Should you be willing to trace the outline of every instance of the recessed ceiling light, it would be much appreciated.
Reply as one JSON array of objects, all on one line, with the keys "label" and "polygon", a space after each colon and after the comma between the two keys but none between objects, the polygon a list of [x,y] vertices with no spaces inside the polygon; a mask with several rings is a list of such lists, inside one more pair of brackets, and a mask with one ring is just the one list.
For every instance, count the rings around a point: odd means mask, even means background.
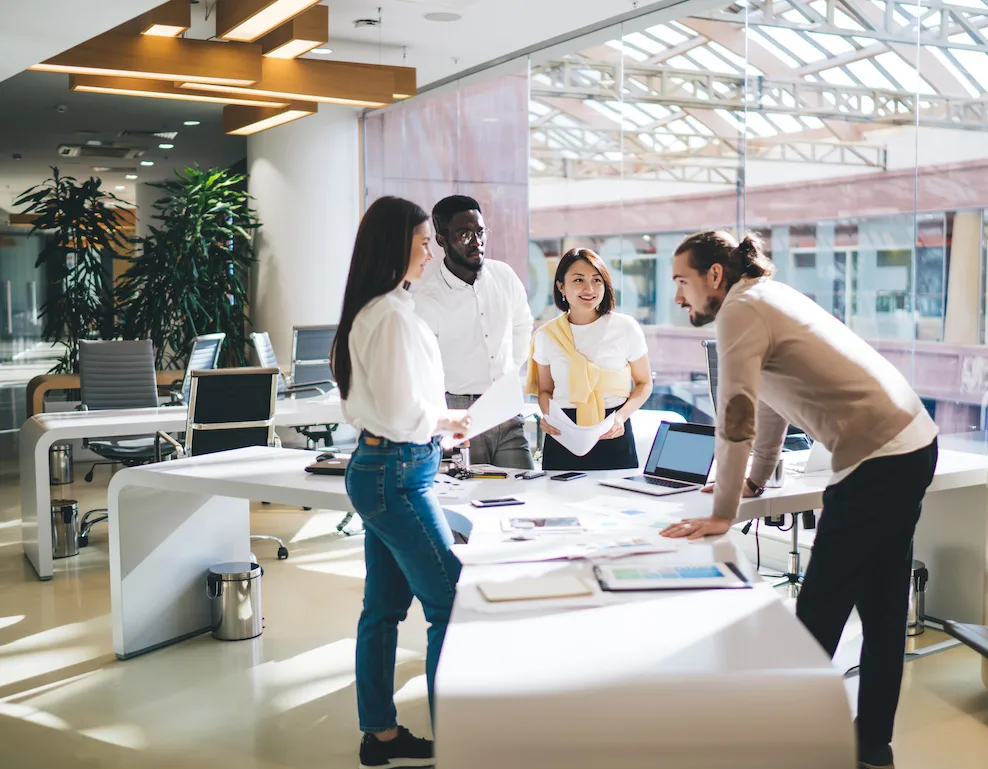
[{"label": "recessed ceiling light", "polygon": [[125,179],[131,180],[135,180],[139,177],[138,176],[137,174],[130,173],[132,174],[127,174],[125,175]]},{"label": "recessed ceiling light", "polygon": [[154,161],[150,160],[142,160],[141,162],[140,160],[140,165],[145,166],[152,166],[154,165]]},{"label": "recessed ceiling light", "polygon": [[329,55],[333,53],[332,49],[324,48],[316,48],[311,50],[311,54],[322,55]]},{"label": "recessed ceiling light", "polygon": [[86,141],[86,144],[90,146],[99,146],[103,145],[101,140],[96,140],[92,139]]},{"label": "recessed ceiling light", "polygon": [[117,190],[124,190],[126,189],[125,185],[116,185],[115,188]]},{"label": "recessed ceiling light", "polygon": [[160,143],[157,148],[164,150],[168,150],[173,149],[175,145],[171,143]]},{"label": "recessed ceiling light", "polygon": [[449,12],[432,12],[424,14],[424,18],[431,21],[442,22],[451,22],[460,20],[462,18],[460,14]]},{"label": "recessed ceiling light", "polygon": [[196,126],[200,125],[200,121],[194,120],[186,120],[188,121],[184,121],[183,125],[188,126]]}]

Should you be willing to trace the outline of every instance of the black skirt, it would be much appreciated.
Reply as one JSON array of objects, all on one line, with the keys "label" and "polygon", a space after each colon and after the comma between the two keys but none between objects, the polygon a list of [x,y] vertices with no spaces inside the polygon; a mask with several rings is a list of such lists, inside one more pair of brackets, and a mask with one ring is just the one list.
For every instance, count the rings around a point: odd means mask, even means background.
[{"label": "black skirt", "polygon": [[[598,441],[588,454],[582,456],[576,456],[556,441],[553,436],[545,435],[542,460],[542,470],[602,470],[635,469],[639,466],[631,420],[625,420],[623,435],[617,438]],[[564,413],[575,421],[576,409],[564,409]],[[606,409],[605,414],[609,415],[621,407]]]}]

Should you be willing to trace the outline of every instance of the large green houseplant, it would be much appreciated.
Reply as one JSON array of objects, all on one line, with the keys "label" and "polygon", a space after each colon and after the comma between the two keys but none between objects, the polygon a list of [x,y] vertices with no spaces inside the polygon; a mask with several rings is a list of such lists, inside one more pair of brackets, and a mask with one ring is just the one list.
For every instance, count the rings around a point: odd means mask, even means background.
[{"label": "large green houseplant", "polygon": [[153,204],[155,225],[149,227],[149,235],[136,241],[140,250],[128,260],[132,263],[117,285],[117,314],[124,339],[150,338],[155,348],[158,368],[185,366],[195,337],[200,334],[225,332],[223,355],[226,366],[247,365],[247,305],[250,267],[256,259],[252,235],[261,225],[250,205],[252,199],[246,191],[246,175],[219,169],[204,170],[190,167],[170,181],[151,185],[165,194]]},{"label": "large green houseplant", "polygon": [[115,206],[121,202],[116,196],[102,189],[100,179],[92,177],[81,182],[72,177],[61,175],[57,167],[52,167],[52,177],[23,193],[15,202],[15,206],[26,206],[21,213],[35,216],[32,232],[42,232],[48,235],[35,267],[45,266],[48,284],[46,301],[39,312],[44,318],[43,338],[47,341],[65,343],[66,352],[51,372],[78,372],[80,339],[112,338],[114,333],[112,290],[112,258],[127,250],[127,243],[121,232],[121,213]]}]

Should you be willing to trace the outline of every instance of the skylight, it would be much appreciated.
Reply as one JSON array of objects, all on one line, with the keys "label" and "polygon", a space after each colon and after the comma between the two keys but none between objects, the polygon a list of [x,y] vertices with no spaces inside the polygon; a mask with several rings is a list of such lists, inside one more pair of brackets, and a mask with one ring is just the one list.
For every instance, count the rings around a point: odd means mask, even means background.
[{"label": "skylight", "polygon": [[873,58],[880,65],[904,88],[911,92],[923,94],[932,94],[937,93],[928,82],[918,75],[915,68],[906,62],[900,55],[893,51],[888,51]]},{"label": "skylight", "polygon": [[624,35],[623,40],[641,50],[653,55],[662,52],[667,46],[652,37],[639,32],[635,32]]},{"label": "skylight", "polygon": [[[939,60],[955,79],[960,90],[965,91],[970,97],[979,97],[981,93],[971,82],[967,75],[960,70],[954,63],[952,59],[945,54],[940,48],[933,46],[924,46],[925,50],[929,52]],[[950,95],[954,95],[957,92],[946,92]]]},{"label": "skylight", "polygon": [[549,119],[549,122],[558,126],[570,128],[579,127],[580,124],[569,116],[560,114]]},{"label": "skylight", "polygon": [[700,64],[703,67],[711,71],[729,74],[737,74],[738,70],[710,51],[703,48],[695,48],[690,53],[690,57]]},{"label": "skylight", "polygon": [[680,32],[666,25],[656,25],[646,30],[649,34],[670,46],[674,46],[686,41],[688,37]]},{"label": "skylight", "polygon": [[781,130],[786,133],[799,133],[804,130],[804,126],[791,115],[780,113],[773,113],[766,116],[772,123]]},{"label": "skylight", "polygon": [[721,117],[739,132],[743,130],[743,125],[735,115],[733,112],[723,109],[716,109],[715,113]]},{"label": "skylight", "polygon": [[637,106],[644,111],[654,119],[659,120],[673,114],[673,111],[666,107],[661,105],[648,103],[643,103]]},{"label": "skylight", "polygon": [[960,65],[981,88],[988,89],[988,54],[976,51],[960,50],[952,50],[951,53]]},{"label": "skylight", "polygon": [[809,32],[806,36],[832,54],[837,55],[853,51],[856,48],[844,37],[839,35]]},{"label": "skylight", "polygon": [[858,85],[842,68],[830,68],[819,72],[820,77],[826,82],[832,85],[839,85],[854,86]]},{"label": "skylight", "polygon": [[772,136],[777,134],[778,130],[770,123],[766,120],[764,116],[756,112],[748,112],[746,118],[747,126],[749,131],[759,136]]},{"label": "skylight", "polygon": [[544,104],[537,101],[529,101],[529,108],[530,112],[533,112],[542,117],[552,111],[552,108]]},{"label": "skylight", "polygon": [[770,40],[763,35],[757,30],[749,27],[747,31],[749,39],[753,41],[770,53],[777,57],[790,68],[799,68],[802,64],[794,59]]},{"label": "skylight", "polygon": [[701,66],[682,55],[674,56],[666,62],[672,68],[684,70],[701,70]]},{"label": "skylight", "polygon": [[605,45],[621,52],[625,55],[637,61],[641,62],[645,61],[649,58],[647,54],[629,45],[626,45],[620,41],[616,40],[606,41]]},{"label": "skylight", "polygon": [[892,90],[897,90],[893,84],[880,72],[870,60],[860,60],[848,64],[847,69],[868,87],[877,89]]},{"label": "skylight", "polygon": [[805,62],[814,62],[827,58],[825,53],[810,43],[799,33],[790,29],[766,27],[758,30],[767,35],[783,49]]}]

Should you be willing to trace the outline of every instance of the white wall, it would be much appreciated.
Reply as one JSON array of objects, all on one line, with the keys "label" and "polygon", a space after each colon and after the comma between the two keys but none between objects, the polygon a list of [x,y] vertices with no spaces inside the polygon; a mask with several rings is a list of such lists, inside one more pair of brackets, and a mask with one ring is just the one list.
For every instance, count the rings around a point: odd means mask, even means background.
[{"label": "white wall", "polygon": [[250,315],[255,330],[268,332],[280,362],[286,366],[290,359],[292,326],[337,323],[354,240],[361,213],[361,195],[358,110],[322,104],[317,114],[249,137],[248,148],[249,189],[263,226],[258,235],[258,263],[253,273]]}]

